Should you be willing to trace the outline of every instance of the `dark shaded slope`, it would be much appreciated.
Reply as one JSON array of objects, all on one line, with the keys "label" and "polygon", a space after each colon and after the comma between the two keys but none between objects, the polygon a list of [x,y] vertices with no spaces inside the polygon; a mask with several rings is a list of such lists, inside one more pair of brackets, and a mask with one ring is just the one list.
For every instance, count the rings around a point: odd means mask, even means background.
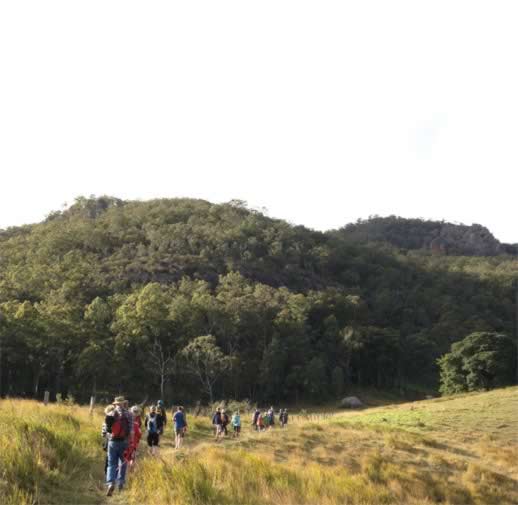
[{"label": "dark shaded slope", "polygon": [[420,219],[408,219],[395,216],[388,217],[374,217],[347,225],[335,233],[351,241],[360,243],[379,242],[385,242],[399,248],[410,250],[426,250],[436,254],[479,256],[493,256],[501,254],[517,254],[515,246],[500,243],[491,233],[488,229],[478,224],[474,224],[470,226],[439,221],[428,221]]}]

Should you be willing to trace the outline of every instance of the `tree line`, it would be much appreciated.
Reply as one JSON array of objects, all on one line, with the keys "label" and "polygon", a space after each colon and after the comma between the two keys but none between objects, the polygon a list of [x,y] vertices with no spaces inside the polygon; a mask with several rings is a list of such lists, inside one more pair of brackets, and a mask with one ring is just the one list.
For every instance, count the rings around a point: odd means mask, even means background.
[{"label": "tree line", "polygon": [[490,257],[438,256],[378,243],[358,243],[342,233],[321,233],[270,218],[236,201],[221,205],[187,199],[126,202],[113,198],[80,198],[69,209],[50,215],[43,223],[0,231],[0,394],[39,396],[45,388],[55,394],[72,394],[78,398],[120,392],[135,395],[159,395],[170,400],[229,398],[320,401],[337,397],[353,385],[399,390],[430,390],[438,388],[438,358],[450,350],[451,344],[474,332],[513,333],[513,280],[518,274],[517,258],[503,255]]}]

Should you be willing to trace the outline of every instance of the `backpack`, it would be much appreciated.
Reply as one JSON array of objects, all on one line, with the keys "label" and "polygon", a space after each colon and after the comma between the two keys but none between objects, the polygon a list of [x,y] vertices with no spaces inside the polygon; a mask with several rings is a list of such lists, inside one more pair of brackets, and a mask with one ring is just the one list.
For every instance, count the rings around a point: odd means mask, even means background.
[{"label": "backpack", "polygon": [[111,431],[112,439],[123,439],[127,438],[130,432],[129,420],[127,416],[122,413],[115,416]]},{"label": "backpack", "polygon": [[148,419],[147,426],[148,433],[157,433],[158,429],[157,428],[157,416],[156,415],[153,417],[150,416]]},{"label": "backpack", "polygon": [[166,410],[164,407],[160,407],[156,410],[158,410],[157,414],[160,414],[162,417],[162,424],[166,424],[167,420]]}]

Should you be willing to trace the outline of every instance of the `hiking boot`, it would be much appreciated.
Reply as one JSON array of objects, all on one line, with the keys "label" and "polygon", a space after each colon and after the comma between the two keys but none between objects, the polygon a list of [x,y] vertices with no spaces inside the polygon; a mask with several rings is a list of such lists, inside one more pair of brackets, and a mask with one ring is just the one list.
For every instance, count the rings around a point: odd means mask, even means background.
[{"label": "hiking boot", "polygon": [[112,496],[113,493],[115,488],[115,486],[113,483],[108,486],[106,496]]}]

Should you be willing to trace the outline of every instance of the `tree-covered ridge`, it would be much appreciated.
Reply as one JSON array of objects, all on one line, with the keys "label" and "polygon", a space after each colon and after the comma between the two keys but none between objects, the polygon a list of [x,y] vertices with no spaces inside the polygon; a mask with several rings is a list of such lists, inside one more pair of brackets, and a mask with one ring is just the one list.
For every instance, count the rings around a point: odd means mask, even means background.
[{"label": "tree-covered ridge", "polygon": [[[45,222],[0,232],[0,391],[4,394],[39,394],[43,388],[86,396],[93,390],[113,391],[123,388],[129,393],[151,394],[162,389],[171,398],[222,396],[251,397],[255,399],[294,398],[322,399],[338,395],[349,385],[371,385],[382,388],[437,387],[436,361],[453,343],[478,330],[513,335],[513,302],[512,279],[518,277],[518,260],[509,256],[443,256],[403,250],[386,244],[356,243],[340,233],[320,233],[265,216],[237,201],[218,206],[202,200],[180,199],[127,202],[105,196],[98,199],[79,198],[68,210],[51,214]],[[220,363],[225,373],[215,379],[211,394],[206,386],[213,380],[204,373],[196,373],[192,349],[206,353],[200,363]]]},{"label": "tree-covered ridge", "polygon": [[349,224],[342,228],[338,233],[352,241],[363,243],[374,242],[385,242],[399,248],[413,250],[427,250],[437,254],[463,255],[474,256],[492,256],[502,254],[518,255],[518,246],[500,243],[486,227],[476,224],[470,226],[445,222],[419,219],[407,219],[396,216],[382,217],[377,216]]},{"label": "tree-covered ridge", "polygon": [[29,284],[36,297],[40,291],[34,286],[48,285],[54,271],[62,266],[67,270],[66,261],[76,261],[75,255],[79,255],[86,271],[96,270],[95,277],[101,281],[103,288],[115,292],[129,288],[133,283],[177,281],[186,275],[216,281],[218,274],[237,269],[249,277],[271,284],[296,286],[302,288],[318,284],[322,281],[318,276],[322,261],[326,254],[326,239],[324,235],[299,227],[292,227],[283,221],[270,219],[256,212],[248,210],[239,202],[216,206],[201,200],[182,199],[141,202],[118,202],[98,211],[95,201],[80,198],[77,203],[65,212],[55,213],[44,223],[33,226],[27,234],[20,232],[2,242],[3,264],[27,264],[36,278],[41,276],[34,270],[45,268],[45,283],[33,278]]}]

